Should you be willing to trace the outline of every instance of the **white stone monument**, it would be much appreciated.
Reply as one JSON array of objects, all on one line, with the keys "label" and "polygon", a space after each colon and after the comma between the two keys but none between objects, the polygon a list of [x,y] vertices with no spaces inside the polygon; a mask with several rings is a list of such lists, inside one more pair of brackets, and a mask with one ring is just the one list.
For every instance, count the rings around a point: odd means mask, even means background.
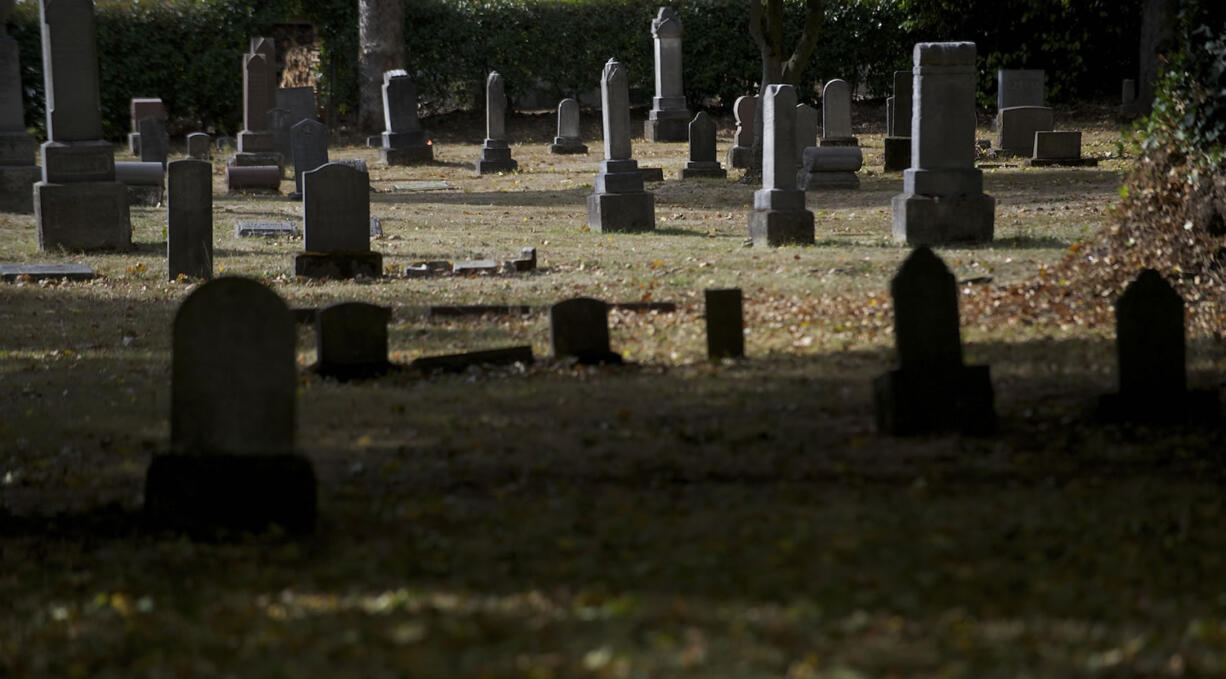
[{"label": "white stone monument", "polygon": [[602,75],[602,109],[605,159],[601,163],[594,184],[594,193],[588,196],[588,226],[594,232],[634,232],[654,230],[654,196],[643,189],[643,178],[637,163],[631,156],[631,145],[628,86],[625,68],[612,58],[605,66]]},{"label": "white stone monument", "polygon": [[749,215],[749,230],[754,246],[809,245],[815,243],[814,214],[805,207],[805,192],[796,186],[796,91],[792,85],[769,85],[763,95],[763,188],[754,193],[754,208]]}]

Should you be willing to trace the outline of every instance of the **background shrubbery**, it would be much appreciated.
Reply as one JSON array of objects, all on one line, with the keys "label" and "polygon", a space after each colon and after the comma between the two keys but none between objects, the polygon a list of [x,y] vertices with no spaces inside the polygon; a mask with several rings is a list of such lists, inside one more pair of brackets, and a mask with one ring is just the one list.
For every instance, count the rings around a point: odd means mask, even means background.
[{"label": "background shrubbery", "polygon": [[[1119,80],[1136,72],[1139,0],[829,0],[823,36],[799,83],[802,99],[815,100],[822,82],[837,76],[862,85],[871,96],[885,96],[894,70],[909,68],[911,45],[916,41],[967,39],[978,42],[981,68],[981,101],[986,107],[994,98],[996,68],[1046,68],[1050,98],[1055,101],[1118,94]],[[342,119],[357,110],[357,2],[353,0],[162,0],[97,4],[103,111],[107,136],[120,138],[128,129],[128,98],[159,95],[182,124],[232,133],[240,126],[241,86],[239,59],[251,36],[263,34],[282,21],[301,18],[315,25],[323,56],[319,75],[321,103],[329,99]],[[614,55],[630,67],[633,90],[644,104],[652,92],[652,45],[649,26],[663,0],[416,0],[405,5],[405,35],[408,65],[427,111],[481,107],[484,75],[492,69],[503,73],[513,103],[535,89],[557,98],[594,90],[603,63]],[[685,84],[690,102],[715,101],[728,108],[736,97],[752,91],[760,73],[759,54],[746,29],[747,11],[743,0],[679,0],[672,3],[685,25]],[[36,2],[28,0],[18,4],[9,30],[20,41],[28,125],[43,128],[41,59]],[[785,0],[793,41],[803,18],[802,0]]]}]

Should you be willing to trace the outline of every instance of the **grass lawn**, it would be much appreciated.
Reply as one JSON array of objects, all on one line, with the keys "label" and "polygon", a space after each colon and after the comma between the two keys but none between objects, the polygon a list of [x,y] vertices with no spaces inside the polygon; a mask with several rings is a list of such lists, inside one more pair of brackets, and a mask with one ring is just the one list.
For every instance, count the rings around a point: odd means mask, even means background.
[{"label": "grass lawn", "polygon": [[[224,195],[223,158],[215,159],[215,265],[219,274],[258,278],[297,308],[357,299],[389,306],[391,360],[531,343],[537,363],[430,378],[405,371],[359,385],[325,381],[306,371],[315,355],[313,328],[299,329],[298,449],[312,459],[320,479],[320,525],[315,537],[297,542],[267,536],[225,545],[154,539],[136,530],[145,466],[169,441],[170,327],[177,305],[197,284],[166,281],[164,208],[132,207],[135,251],[116,254],[38,253],[32,215],[0,214],[0,262],[86,262],[102,275],[91,283],[0,284],[0,676],[830,677],[1178,676],[1226,674],[1226,588],[1219,575],[1226,555],[1218,430],[1097,426],[1089,414],[1098,395],[1116,388],[1111,317],[1046,311],[1019,318],[980,302],[1061,262],[1074,244],[1105,225],[1132,158],[1119,158],[1119,127],[1086,114],[1059,127],[1084,130],[1084,154],[1110,158],[1089,169],[990,167],[984,183],[997,202],[994,244],[938,250],[960,281],[966,359],[991,366],[1002,433],[992,438],[935,437],[895,440],[874,433],[870,380],[894,365],[888,281],[909,250],[891,242],[889,202],[902,177],[881,172],[882,136],[858,130],[866,161],[861,190],[807,194],[818,232],[816,246],[764,249],[745,246],[752,185],[720,180],[679,180],[686,146],[635,141],[639,164],[664,168],[665,182],[655,184],[655,234],[591,234],[584,221],[601,145],[589,122],[588,156],[550,156],[551,119],[510,121],[517,174],[477,177],[479,131],[437,132],[434,165],[380,168],[374,149],[334,146],[331,157],[364,157],[371,168],[371,215],[381,218],[385,237],[373,240],[390,274],[377,281],[296,281],[291,262],[302,241],[235,238],[235,221],[301,220],[301,206],[281,196]],[[427,305],[497,303],[543,306],[574,296],[678,303],[676,313],[611,311],[612,344],[631,364],[621,368],[577,368],[549,358],[547,313],[444,320],[423,315]],[[741,287],[745,296],[747,361],[706,362],[702,294],[709,287]],[[422,260],[509,259],[527,245],[538,248],[539,270],[512,276],[404,278],[403,267]],[[1215,388],[1223,371],[1219,338],[1189,336],[1189,385]],[[447,182],[446,190],[406,190],[422,181]],[[720,158],[732,139],[726,123],[719,141]]]}]

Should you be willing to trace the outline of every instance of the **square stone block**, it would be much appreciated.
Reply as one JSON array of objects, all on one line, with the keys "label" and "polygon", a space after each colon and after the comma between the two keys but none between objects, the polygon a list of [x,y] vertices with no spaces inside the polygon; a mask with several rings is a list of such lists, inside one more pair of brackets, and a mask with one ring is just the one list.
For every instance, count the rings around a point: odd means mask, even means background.
[{"label": "square stone block", "polygon": [[860,180],[856,172],[840,171],[817,171],[813,172],[803,169],[798,172],[797,184],[806,191],[821,190],[860,190]]},{"label": "square stone block", "polygon": [[588,226],[594,232],[646,232],[655,230],[654,213],[654,195],[645,191],[627,193],[595,193],[588,196]]},{"label": "square stone block", "polygon": [[379,278],[382,274],[382,258],[380,253],[371,251],[353,251],[351,252],[302,252],[295,256],[295,275],[311,278],[350,279],[360,275],[369,278]]},{"label": "square stone block", "polygon": [[644,136],[647,141],[656,142],[689,142],[689,124],[690,120],[686,111],[686,117],[682,118],[649,119],[644,122]]},{"label": "square stone block", "polygon": [[1081,133],[1077,131],[1039,131],[1034,134],[1033,159],[1076,160],[1081,158]]},{"label": "square stone block", "polygon": [[273,132],[244,130],[239,133],[238,138],[237,147],[239,152],[254,153],[272,152],[276,150],[276,136]]},{"label": "square stone block", "polygon": [[127,250],[131,248],[131,228],[127,190],[125,186],[117,182],[97,182],[66,184],[40,182],[34,185],[34,208],[39,249],[43,251],[61,248],[72,251]]},{"label": "square stone block", "polygon": [[815,229],[813,212],[806,210],[754,210],[749,213],[749,234],[755,246],[813,245],[815,241]]},{"label": "square stone block", "polygon": [[105,141],[56,142],[50,141],[44,143],[41,148],[43,171],[43,181],[48,183],[109,182],[114,180],[115,176],[113,149],[110,143]]},{"label": "square stone block", "polygon": [[883,159],[885,172],[900,172],[911,167],[911,137],[885,137]]},{"label": "square stone block", "polygon": [[985,243],[993,240],[995,199],[985,194],[974,194],[939,197],[903,193],[895,196],[892,201],[892,211],[893,233],[895,242],[913,246],[924,245],[934,246],[955,243]]},{"label": "square stone block", "polygon": [[34,212],[33,193],[33,186],[40,181],[42,172],[40,167],[34,165],[24,166],[0,166],[0,212],[4,212],[28,214]]}]

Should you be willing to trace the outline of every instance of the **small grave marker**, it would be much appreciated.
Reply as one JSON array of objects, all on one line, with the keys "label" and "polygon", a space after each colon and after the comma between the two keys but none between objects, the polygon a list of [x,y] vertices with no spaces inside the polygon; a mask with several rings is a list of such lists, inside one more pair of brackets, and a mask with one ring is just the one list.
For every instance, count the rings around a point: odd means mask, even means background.
[{"label": "small grave marker", "polygon": [[550,152],[554,154],[584,154],[588,153],[588,147],[582,143],[580,136],[580,115],[578,102],[572,98],[567,98],[560,101],[557,111],[557,135],[550,147]]},{"label": "small grave marker", "polygon": [[235,223],[235,236],[242,238],[261,237],[265,238],[290,237],[297,235],[297,228],[294,222],[285,221],[271,222],[262,222],[240,221]]},{"label": "small grave marker", "polygon": [[319,310],[316,315],[317,345],[318,362],[315,367],[316,372],[323,376],[343,381],[373,377],[386,373],[390,367],[388,360],[387,324],[390,318],[390,309],[376,305],[357,302],[347,302],[329,306]]},{"label": "small grave marker", "polygon": [[708,356],[711,361],[726,358],[740,358],[744,356],[744,335],[742,291],[737,289],[705,289],[705,301]]},{"label": "small grave marker", "polygon": [[87,281],[96,278],[96,274],[92,268],[85,264],[78,263],[62,264],[48,264],[37,263],[33,264],[0,264],[0,278],[8,282],[13,282],[24,276],[33,281],[48,279],[63,279],[71,281]]},{"label": "small grave marker", "polygon": [[550,330],[551,344],[555,358],[573,357],[583,364],[622,363],[621,356],[610,350],[608,326],[608,306],[605,302],[590,298],[574,298],[553,305],[550,309]]},{"label": "small grave marker", "polygon": [[705,177],[725,178],[728,172],[721,167],[717,159],[716,144],[716,126],[714,121],[706,112],[700,111],[689,124],[689,159],[681,173],[682,178]]}]

